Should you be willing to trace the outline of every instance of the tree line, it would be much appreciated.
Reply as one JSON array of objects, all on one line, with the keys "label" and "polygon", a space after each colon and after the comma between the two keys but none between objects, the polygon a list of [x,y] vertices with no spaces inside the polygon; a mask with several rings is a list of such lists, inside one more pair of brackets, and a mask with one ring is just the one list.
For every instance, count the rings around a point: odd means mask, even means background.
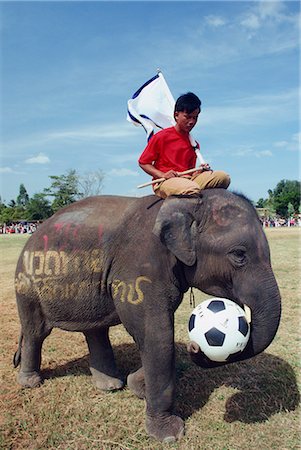
[{"label": "tree line", "polygon": [[[80,199],[88,197],[92,195],[99,195],[103,187],[104,173],[100,170],[88,173],[83,176],[80,175],[73,169],[62,175],[50,175],[51,184],[41,192],[29,197],[25,185],[20,183],[19,193],[16,199],[12,199],[6,204],[0,200],[0,224],[7,224],[22,221],[43,221],[49,217],[61,208],[70,204]],[[300,206],[300,181],[294,180],[281,180],[273,190],[268,190],[268,197],[259,199],[255,207],[264,209],[267,217],[279,217],[287,219],[301,213]]]},{"label": "tree line", "polygon": [[54,175],[49,176],[52,184],[39,193],[36,193],[30,198],[23,183],[19,186],[19,193],[16,199],[12,199],[6,204],[0,199],[0,224],[5,224],[21,221],[43,221],[49,217],[61,208],[81,199],[94,195],[99,195],[103,187],[104,174],[100,169],[93,172],[89,172],[81,176],[73,168],[60,176]]}]

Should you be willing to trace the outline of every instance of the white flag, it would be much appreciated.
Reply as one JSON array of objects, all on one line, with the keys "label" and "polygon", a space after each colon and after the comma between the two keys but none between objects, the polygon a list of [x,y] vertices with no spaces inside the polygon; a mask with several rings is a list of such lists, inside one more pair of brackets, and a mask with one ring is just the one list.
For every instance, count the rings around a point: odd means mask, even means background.
[{"label": "white flag", "polygon": [[[163,129],[175,125],[174,112],[175,101],[165,80],[160,70],[157,74],[145,83],[135,92],[130,100],[128,100],[128,109],[127,120],[137,126],[141,126],[146,130],[148,140],[153,136],[155,128]],[[189,135],[190,141],[196,152],[196,154],[201,164],[205,163],[203,158],[198,149],[197,143],[191,135]]]},{"label": "white flag", "polygon": [[163,129],[175,125],[175,121],[173,116],[175,101],[161,72],[157,72],[159,73],[149,80],[135,92],[131,99],[128,102],[128,111],[127,120],[135,125],[143,127],[147,134],[148,141],[154,133],[155,128]]}]

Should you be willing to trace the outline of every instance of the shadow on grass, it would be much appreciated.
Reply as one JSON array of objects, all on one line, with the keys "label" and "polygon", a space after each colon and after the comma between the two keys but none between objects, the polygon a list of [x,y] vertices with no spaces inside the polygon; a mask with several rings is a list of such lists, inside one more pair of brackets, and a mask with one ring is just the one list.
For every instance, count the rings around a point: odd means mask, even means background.
[{"label": "shadow on grass", "polygon": [[[198,367],[191,361],[186,349],[186,345],[182,343],[176,343],[176,366],[177,388],[175,404],[175,411],[182,417],[186,419],[206,404],[211,394],[218,388],[222,386],[231,387],[238,390],[226,402],[224,420],[228,422],[240,421],[246,423],[253,423],[266,421],[273,415],[282,411],[294,411],[300,403],[300,396],[297,385],[295,374],[292,368],[287,362],[280,358],[267,353],[259,355],[249,360],[213,369],[203,369]],[[140,365],[140,356],[135,344],[122,344],[113,348],[118,366],[125,379],[127,374],[136,370]],[[88,355],[76,360],[71,361],[52,370],[43,370],[43,378],[48,379],[64,376],[84,374],[90,375]],[[224,400],[222,394],[220,400]]]},{"label": "shadow on grass", "polygon": [[177,410],[180,410],[182,417],[187,418],[195,411],[204,406],[215,389],[224,386],[238,389],[226,402],[224,418],[226,422],[240,421],[246,423],[264,422],[277,413],[283,411],[293,411],[299,406],[300,398],[296,378],[293,368],[285,360],[267,353],[263,353],[249,360],[212,369],[203,369],[198,367],[191,362],[184,344],[177,344],[178,356],[177,370],[179,390],[176,402]]}]

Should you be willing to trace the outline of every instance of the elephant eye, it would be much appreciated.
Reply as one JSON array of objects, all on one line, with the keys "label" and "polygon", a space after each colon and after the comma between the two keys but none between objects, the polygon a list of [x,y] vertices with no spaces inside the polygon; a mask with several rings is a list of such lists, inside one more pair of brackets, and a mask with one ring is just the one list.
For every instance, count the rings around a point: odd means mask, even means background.
[{"label": "elephant eye", "polygon": [[233,265],[237,266],[235,267],[240,267],[244,266],[247,262],[246,249],[241,247],[231,250],[228,254],[228,256]]}]

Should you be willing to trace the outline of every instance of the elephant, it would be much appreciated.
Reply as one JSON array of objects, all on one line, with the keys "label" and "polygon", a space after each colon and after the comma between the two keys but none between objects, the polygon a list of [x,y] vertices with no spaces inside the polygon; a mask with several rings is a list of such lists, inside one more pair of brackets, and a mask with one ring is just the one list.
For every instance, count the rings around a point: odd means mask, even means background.
[{"label": "elephant", "polygon": [[[137,345],[141,359],[141,368],[127,376],[127,385],[137,396],[146,400],[146,432],[159,441],[169,442],[179,439],[184,435],[184,421],[173,412],[175,374],[174,314],[189,288],[194,287],[210,295],[230,299],[242,307],[246,305],[251,311],[250,338],[245,349],[228,362],[235,362],[252,357],[265,350],[273,340],[279,326],[281,311],[281,297],[271,265],[269,247],[262,225],[252,204],[245,196],[222,189],[207,189],[195,195],[170,196],[164,200],[152,195],[137,198],[121,196],[95,196],[80,200],[60,210],[44,222],[25,244],[17,264],[15,280],[16,296],[21,328],[18,348],[14,357],[14,367],[20,366],[18,381],[23,387],[37,387],[43,382],[40,372],[42,343],[54,327],[69,331],[83,332],[89,349],[89,363],[93,382],[97,388],[104,390],[122,389],[125,383],[118,371],[109,337],[109,328],[122,323]],[[195,342],[190,342],[187,347],[193,361],[205,370],[224,364],[210,361]]]}]

